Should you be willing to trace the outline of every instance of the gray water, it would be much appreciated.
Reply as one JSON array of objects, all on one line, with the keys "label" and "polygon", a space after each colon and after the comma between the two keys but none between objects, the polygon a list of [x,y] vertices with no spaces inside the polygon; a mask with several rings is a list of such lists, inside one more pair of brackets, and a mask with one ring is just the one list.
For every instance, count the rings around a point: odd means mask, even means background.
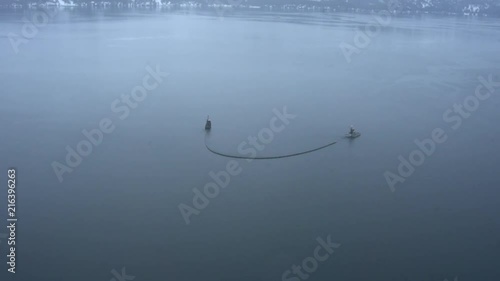
[{"label": "gray water", "polygon": [[[313,254],[319,236],[342,245],[309,276],[308,280],[437,281],[448,280],[500,281],[499,158],[500,87],[454,130],[442,114],[475,93],[479,76],[500,75],[500,19],[423,16],[396,17],[347,61],[339,46],[343,42],[353,45],[357,30],[374,21],[374,15],[278,13],[231,11],[221,15],[213,11],[93,11],[61,10],[15,53],[9,40],[8,33],[22,34],[24,12],[1,11],[0,18],[0,165],[2,225],[7,217],[6,175],[8,167],[17,167],[17,274],[8,273],[5,265],[7,252],[5,238],[0,244],[1,280],[44,281],[111,280],[123,268],[137,280],[264,280],[282,280],[282,274]],[[209,114],[214,125],[206,140],[211,147],[223,152],[238,154],[238,145],[268,126],[276,110],[284,109],[295,116],[258,155],[266,156],[297,152],[338,140],[336,145],[300,157],[261,161],[236,160],[242,172],[230,178],[230,183],[186,224],[178,205],[182,203],[193,206],[193,188],[201,189],[213,180],[208,173],[223,171],[230,160],[206,151],[204,121]],[[399,154],[406,158],[417,148],[413,140],[429,138],[435,128],[443,128],[448,138],[392,192],[383,174],[387,171],[397,173]],[[85,138],[81,131],[98,128],[102,118],[109,118],[116,128],[60,182],[51,164],[55,161],[65,165],[66,145],[74,149]],[[111,108],[112,102],[142,83],[148,65],[170,74],[123,120]],[[342,138],[352,123],[363,135],[352,141]]]}]

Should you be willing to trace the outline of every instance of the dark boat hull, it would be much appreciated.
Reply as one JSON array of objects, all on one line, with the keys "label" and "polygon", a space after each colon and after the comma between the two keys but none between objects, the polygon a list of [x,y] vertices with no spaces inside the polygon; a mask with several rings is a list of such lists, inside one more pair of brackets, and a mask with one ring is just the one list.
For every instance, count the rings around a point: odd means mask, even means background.
[{"label": "dark boat hull", "polygon": [[359,132],[355,132],[351,134],[351,133],[345,135],[346,138],[350,138],[353,139],[359,137],[361,134]]}]

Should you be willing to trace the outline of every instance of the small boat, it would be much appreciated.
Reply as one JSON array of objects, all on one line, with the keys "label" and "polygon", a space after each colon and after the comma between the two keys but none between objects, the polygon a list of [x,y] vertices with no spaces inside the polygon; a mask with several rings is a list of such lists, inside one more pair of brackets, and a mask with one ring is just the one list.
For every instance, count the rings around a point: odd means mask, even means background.
[{"label": "small boat", "polygon": [[207,116],[206,124],[205,126],[205,130],[210,130],[211,128],[211,119],[210,121],[209,116]]},{"label": "small boat", "polygon": [[350,138],[353,139],[359,137],[361,134],[354,129],[352,125],[350,128],[350,129],[349,133],[345,135],[346,138]]}]

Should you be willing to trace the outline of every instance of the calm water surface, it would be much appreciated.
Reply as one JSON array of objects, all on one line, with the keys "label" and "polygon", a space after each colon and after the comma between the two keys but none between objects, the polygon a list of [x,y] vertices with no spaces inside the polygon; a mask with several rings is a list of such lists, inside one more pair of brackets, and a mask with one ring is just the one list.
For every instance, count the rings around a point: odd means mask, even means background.
[{"label": "calm water surface", "polygon": [[[352,45],[357,29],[374,20],[373,16],[342,14],[296,14],[229,12],[222,17],[213,12],[87,12],[62,10],[15,54],[7,36],[11,32],[21,34],[23,12],[0,13],[0,171],[2,202],[6,202],[6,169],[13,166],[18,169],[17,273],[13,277],[2,265],[1,280],[44,281],[111,280],[111,270],[123,268],[137,280],[239,280],[282,280],[282,273],[312,254],[318,237],[330,237],[341,246],[309,276],[309,280],[440,281],[446,279],[500,281],[499,156],[500,87],[455,131],[443,118],[444,112],[474,93],[480,75],[500,74],[500,19],[422,17],[396,17],[348,64],[339,46],[343,41]],[[224,170],[229,159],[209,153],[204,147],[204,119],[210,115],[214,125],[207,142],[218,150],[236,154],[240,143],[269,125],[274,108],[297,115],[259,154],[274,155],[312,148],[339,139],[337,145],[305,156],[267,161],[238,161],[242,171],[187,225],[177,207],[181,202],[192,206],[193,188],[201,189],[211,180],[208,172]],[[416,147],[413,140],[429,138],[434,128],[442,128],[449,138],[403,183],[396,184],[396,192],[390,191],[383,172],[397,172],[399,154],[406,158]],[[66,146],[74,148],[83,139],[82,130],[96,129],[101,119],[110,118],[116,127],[60,184],[51,165],[54,160],[65,164]],[[111,109],[112,102],[142,83],[148,65],[171,74],[122,120]],[[353,124],[363,135],[352,142],[339,138]],[[6,240],[2,240],[0,262],[6,264]],[[4,203],[0,213],[5,223],[6,208]]]}]

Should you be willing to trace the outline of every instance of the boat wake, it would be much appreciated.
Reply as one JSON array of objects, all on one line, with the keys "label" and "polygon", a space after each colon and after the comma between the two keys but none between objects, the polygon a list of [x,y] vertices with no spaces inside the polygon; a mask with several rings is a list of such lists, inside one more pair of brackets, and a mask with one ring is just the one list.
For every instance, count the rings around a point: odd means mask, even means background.
[{"label": "boat wake", "polygon": [[220,156],[231,158],[241,159],[254,160],[266,160],[293,157],[310,153],[326,148],[333,145],[337,143],[337,141],[334,141],[319,147],[318,147],[304,151],[297,152],[288,154],[273,156],[272,156],[250,157],[241,155],[231,154],[220,152],[213,149],[208,145],[207,136],[206,134],[205,137],[205,145],[208,150],[213,153]]}]

